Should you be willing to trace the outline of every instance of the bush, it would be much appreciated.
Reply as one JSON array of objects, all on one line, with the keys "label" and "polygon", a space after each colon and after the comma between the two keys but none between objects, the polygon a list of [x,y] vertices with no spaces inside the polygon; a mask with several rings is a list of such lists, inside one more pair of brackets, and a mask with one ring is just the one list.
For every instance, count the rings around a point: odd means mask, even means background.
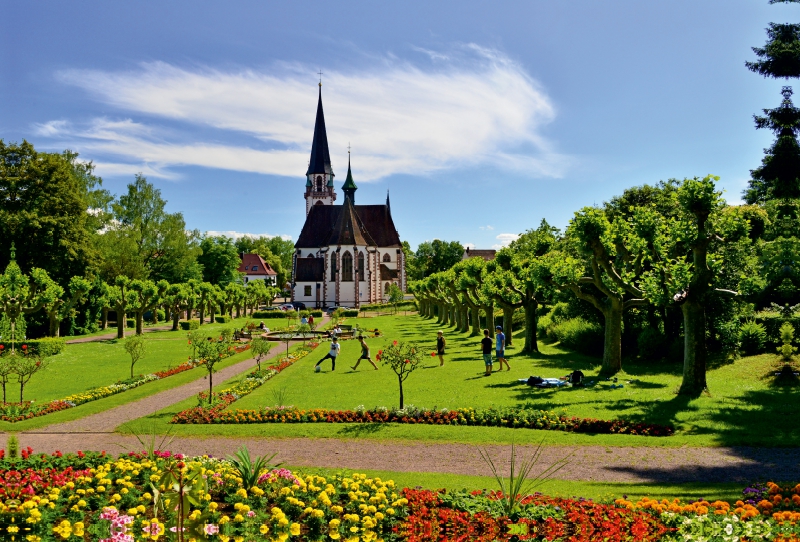
[{"label": "bush", "polygon": [[310,316],[313,316],[314,318],[318,318],[323,316],[323,311],[318,309],[314,309],[316,310],[309,310]]},{"label": "bush", "polygon": [[342,316],[345,317],[358,317],[359,313],[359,309],[346,309],[345,311],[344,309]]},{"label": "bush", "polygon": [[[286,318],[284,311],[278,310],[273,311],[254,311],[252,315],[253,318],[262,319],[275,319]],[[321,311],[319,311],[321,317]]]},{"label": "bush", "polygon": [[800,328],[800,317],[795,316],[785,320],[779,313],[773,312],[763,312],[757,314],[753,317],[742,318],[742,326],[748,322],[754,322],[763,325],[766,331],[767,345],[772,345],[776,346],[781,345],[780,328],[786,320],[793,325],[796,329]]},{"label": "bush", "polygon": [[639,333],[637,340],[637,347],[640,359],[654,360],[663,359],[665,352],[664,348],[667,341],[665,335],[660,330],[648,327]]},{"label": "bush", "polygon": [[194,330],[199,329],[200,326],[199,321],[195,320],[190,320],[188,321],[180,321],[179,324],[182,330]]},{"label": "bush", "polygon": [[232,317],[225,315],[221,316],[215,316],[215,322],[221,324],[223,324],[228,323],[232,321]]},{"label": "bush", "polygon": [[740,328],[738,336],[741,352],[746,355],[755,355],[764,351],[768,339],[766,327],[761,324],[751,320],[744,323]]},{"label": "bush", "polygon": [[135,326],[135,319],[131,318],[127,318],[126,321],[126,327],[129,328],[134,328]]},{"label": "bush", "polygon": [[[380,303],[378,304],[373,304],[361,305],[360,310],[361,312],[374,311],[387,312],[395,309],[395,305]],[[416,301],[410,300],[397,303],[396,306],[397,310],[417,310],[418,308]]]},{"label": "bush", "polygon": [[[29,352],[44,357],[56,355],[64,350],[66,343],[66,339],[62,337],[45,337],[43,338],[16,342],[15,348],[19,350],[23,344],[27,346]],[[5,350],[10,351],[12,343],[4,341],[0,341],[0,345],[2,345]]]},{"label": "bush", "polygon": [[588,322],[579,317],[566,320],[554,325],[550,328],[550,332],[561,345],[572,350],[589,355],[601,355],[603,350],[603,345],[604,341],[603,332],[599,325]]},{"label": "bush", "polygon": [[539,340],[548,339],[552,340],[552,338],[548,336],[548,330],[552,324],[551,314],[547,313],[538,317],[537,322],[537,339]]},{"label": "bush", "polygon": [[310,311],[308,310],[301,310],[299,313],[300,318],[306,317],[307,319],[310,314]]},{"label": "bush", "polygon": [[[157,315],[157,319],[159,323],[164,323],[166,319],[166,315],[164,310],[162,309],[157,309],[155,313]],[[150,313],[150,317],[149,321],[151,322],[155,321],[152,318],[152,313]]]}]

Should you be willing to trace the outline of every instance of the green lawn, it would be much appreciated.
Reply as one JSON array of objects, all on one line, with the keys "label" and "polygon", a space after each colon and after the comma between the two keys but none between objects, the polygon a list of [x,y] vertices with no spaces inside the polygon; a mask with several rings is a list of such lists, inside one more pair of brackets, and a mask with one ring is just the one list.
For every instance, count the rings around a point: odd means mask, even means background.
[{"label": "green lawn", "polygon": [[[665,438],[618,435],[592,435],[497,428],[401,425],[328,424],[176,426],[178,434],[208,435],[361,438],[474,442],[537,442],[544,437],[548,444],[593,444],[611,446],[725,446],[730,445],[793,446],[800,445],[800,425],[794,421],[800,408],[800,390],[772,386],[771,376],[775,356],[765,355],[712,365],[707,376],[712,393],[694,400],[676,395],[681,369],[679,364],[627,362],[618,377],[624,388],[610,390],[610,383],[603,381],[593,387],[552,390],[532,389],[516,380],[530,376],[558,377],[580,368],[589,380],[598,381],[599,360],[567,352],[552,345],[541,345],[542,353],[530,357],[519,354],[523,339],[516,337],[514,347],[509,348],[512,370],[484,377],[478,339],[445,328],[448,345],[445,367],[439,367],[437,358],[427,357],[424,367],[412,374],[405,384],[406,404],[429,407],[456,407],[527,406],[560,411],[572,416],[608,419],[619,418],[652,423],[674,424],[678,431],[674,437]],[[325,345],[231,407],[252,408],[274,405],[277,391],[282,390],[286,403],[302,408],[320,407],[342,409],[397,405],[398,398],[397,378],[386,366],[377,371],[363,362],[356,373],[349,369],[360,353],[357,341],[344,341],[336,372],[330,372],[330,361],[326,361],[320,374],[313,373],[313,364],[326,353]],[[428,352],[433,351],[438,324],[415,315],[369,318],[349,319],[348,323],[382,330],[384,337],[368,340],[374,354],[387,342],[395,339],[418,342]],[[156,417],[165,422],[188,403],[171,406]],[[128,430],[138,430],[135,422],[124,427]]]}]

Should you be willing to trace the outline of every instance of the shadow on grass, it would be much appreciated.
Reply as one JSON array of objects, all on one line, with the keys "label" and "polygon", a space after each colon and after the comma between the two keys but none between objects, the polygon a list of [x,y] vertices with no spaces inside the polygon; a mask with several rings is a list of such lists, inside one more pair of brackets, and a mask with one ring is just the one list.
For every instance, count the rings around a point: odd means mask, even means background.
[{"label": "shadow on grass", "polygon": [[356,438],[363,436],[372,435],[376,434],[385,429],[387,424],[375,423],[362,423],[358,424],[355,424],[351,426],[345,427],[338,431],[337,434],[345,437]]}]

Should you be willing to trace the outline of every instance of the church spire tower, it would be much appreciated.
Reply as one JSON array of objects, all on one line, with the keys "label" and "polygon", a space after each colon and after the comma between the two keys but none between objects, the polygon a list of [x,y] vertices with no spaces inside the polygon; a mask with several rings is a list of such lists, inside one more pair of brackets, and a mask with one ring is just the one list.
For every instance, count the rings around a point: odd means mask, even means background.
[{"label": "church spire tower", "polygon": [[306,174],[307,178],[305,194],[306,204],[306,214],[308,215],[313,205],[333,205],[336,199],[333,182],[334,174],[332,169],[321,97],[321,90],[322,84],[320,80],[318,103],[314,133],[308,170]]},{"label": "church spire tower", "polygon": [[355,203],[354,198],[357,187],[353,179],[350,164],[350,152],[348,148],[348,167],[347,176],[344,184],[342,187],[346,200],[349,199],[352,205]]}]

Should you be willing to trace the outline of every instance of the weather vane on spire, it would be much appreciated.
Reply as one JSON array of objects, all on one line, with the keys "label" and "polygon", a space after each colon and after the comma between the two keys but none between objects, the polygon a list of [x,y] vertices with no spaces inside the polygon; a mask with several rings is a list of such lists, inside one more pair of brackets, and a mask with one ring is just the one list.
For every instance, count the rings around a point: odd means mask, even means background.
[{"label": "weather vane on spire", "polygon": [[322,77],[323,73],[321,70],[318,72],[319,78],[319,86],[322,86]]},{"label": "weather vane on spire", "polygon": [[351,146],[350,147],[350,142],[348,142],[348,154],[350,154]]}]

